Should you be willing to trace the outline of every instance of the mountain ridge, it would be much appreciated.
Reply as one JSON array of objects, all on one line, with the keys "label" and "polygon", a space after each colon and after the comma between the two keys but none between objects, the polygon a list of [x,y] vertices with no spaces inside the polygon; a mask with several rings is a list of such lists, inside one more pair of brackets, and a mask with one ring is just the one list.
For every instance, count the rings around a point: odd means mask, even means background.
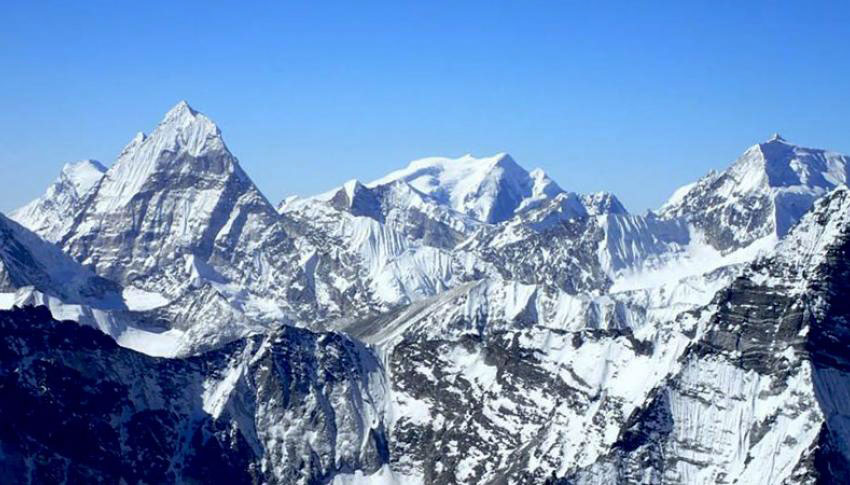
[{"label": "mountain ridge", "polygon": [[[351,181],[318,196],[286,199],[275,209],[238,164],[214,122],[181,101],[149,135],[137,134],[102,177],[92,164],[89,190],[59,179],[76,198],[41,197],[26,219],[46,238],[67,226],[56,246],[0,217],[0,261],[24,275],[43,274],[0,289],[0,303],[11,310],[0,312],[0,391],[23,403],[43,389],[72,422],[96,422],[79,448],[92,455],[120,428],[121,448],[139,453],[109,453],[98,463],[49,439],[39,422],[56,422],[52,406],[32,408],[37,418],[0,429],[0,448],[16,465],[0,469],[0,478],[94,476],[179,482],[212,470],[235,481],[281,483],[543,483],[568,484],[769,483],[806,484],[850,480],[849,364],[843,350],[850,341],[850,309],[844,301],[850,264],[850,190],[846,186],[848,156],[792,145],[778,136],[749,148],[725,170],[712,172],[678,191],[657,211],[632,215],[611,193],[579,194],[564,190],[539,170],[527,171],[508,156],[421,159],[370,183]],[[88,278],[110,277],[112,292],[124,297],[117,308],[92,308],[51,281],[51,265],[18,256],[18,247],[38,247],[34,254],[52,254]],[[92,389],[115,390],[120,409],[105,424],[85,393]],[[82,399],[69,399],[65,377],[83,375]],[[37,304],[94,329],[53,321]],[[159,431],[156,444],[138,433],[137,420]],[[20,465],[25,456],[41,457],[31,470]],[[71,219],[47,228],[51,213]],[[152,457],[149,471],[132,457]],[[49,212],[53,199],[68,210]]]}]

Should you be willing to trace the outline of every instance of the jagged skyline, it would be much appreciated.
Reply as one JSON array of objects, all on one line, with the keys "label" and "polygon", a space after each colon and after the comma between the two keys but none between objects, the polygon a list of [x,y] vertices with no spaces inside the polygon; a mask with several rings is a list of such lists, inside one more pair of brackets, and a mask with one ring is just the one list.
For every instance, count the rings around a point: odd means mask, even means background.
[{"label": "jagged skyline", "polygon": [[6,8],[0,60],[6,68],[0,86],[4,114],[0,118],[0,168],[19,172],[21,181],[0,193],[0,210],[9,211],[34,197],[64,163],[90,157],[109,165],[139,126],[148,126],[183,97],[219,122],[234,153],[271,199],[319,193],[354,177],[370,180],[415,159],[430,156],[490,155],[506,151],[526,167],[540,166],[567,189],[579,192],[612,191],[634,212],[658,206],[678,186],[733,159],[741,149],[778,131],[795,143],[850,153],[846,138],[850,100],[843,87],[850,71],[845,45],[850,23],[847,5],[675,5],[657,9],[552,4],[529,9],[519,5],[374,4],[368,7],[339,5],[268,7],[261,12],[187,3],[176,6],[153,5],[145,10],[108,4],[33,6],[21,3]]}]

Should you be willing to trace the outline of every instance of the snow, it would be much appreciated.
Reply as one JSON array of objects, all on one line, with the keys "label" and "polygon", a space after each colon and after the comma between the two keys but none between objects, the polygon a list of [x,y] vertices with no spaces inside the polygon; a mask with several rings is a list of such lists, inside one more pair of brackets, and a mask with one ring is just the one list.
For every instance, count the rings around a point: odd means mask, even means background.
[{"label": "snow", "polygon": [[61,239],[70,227],[81,200],[103,177],[106,168],[95,160],[82,160],[82,161],[65,164],[58,178],[51,184],[43,195],[11,213],[10,218],[40,235],[49,241],[55,242]]},{"label": "snow", "polygon": [[16,298],[16,294],[13,292],[6,292],[4,293],[0,293],[0,309],[5,310],[11,309],[15,304]]},{"label": "snow", "polygon": [[768,141],[755,145],[746,150],[728,169],[721,173],[713,172],[694,183],[678,189],[658,212],[665,217],[704,215],[710,213],[743,221],[750,218],[752,222],[748,223],[726,219],[723,223],[731,233],[733,240],[740,245],[745,245],[770,234],[783,237],[792,226],[811,206],[814,201],[837,186],[846,184],[850,178],[850,157],[829,151],[798,146],[789,143],[780,137],[775,137]]},{"label": "snow", "polygon": [[124,332],[117,336],[116,341],[119,345],[151,356],[162,357],[174,357],[178,355],[183,341],[184,332],[176,329],[173,329],[158,333],[147,331],[132,327],[128,327]]},{"label": "snow", "polygon": [[701,232],[695,228],[691,227],[692,239],[680,254],[664,254],[660,260],[652,261],[644,266],[626,269],[615,274],[614,281],[609,291],[613,293],[659,287],[680,281],[693,276],[703,275],[722,267],[735,265],[751,261],[760,255],[768,253],[777,244],[778,238],[773,235],[766,236],[745,247],[727,254],[722,253],[706,243]]},{"label": "snow", "polygon": [[376,472],[372,474],[364,474],[362,471],[358,470],[353,473],[341,474],[336,475],[331,483],[334,485],[416,485],[425,483],[421,477],[406,476],[402,474],[392,471],[389,465],[385,464]]},{"label": "snow", "polygon": [[542,199],[554,196],[563,191],[540,170],[529,174],[506,153],[500,153],[490,157],[476,158],[471,155],[466,155],[459,158],[431,157],[413,161],[406,168],[395,171],[366,185],[372,188],[401,180],[408,183],[417,190],[456,210],[483,222],[494,223],[508,219],[516,212]]},{"label": "snow", "polygon": [[138,193],[160,165],[167,163],[174,158],[176,154],[183,153],[196,157],[205,151],[224,151],[225,147],[218,128],[209,118],[193,110],[185,101],[181,101],[168,112],[150,136],[136,136],[123,151],[115,163],[106,173],[106,180],[99,189],[95,208],[99,212],[109,212],[128,204],[134,195]]},{"label": "snow", "polygon": [[[117,308],[123,306],[116,288],[109,288],[106,282],[99,278],[90,270],[82,266],[60,250],[56,245],[46,241],[24,227],[0,214],[0,239],[4,239],[0,245],[0,258],[10,258],[14,261],[20,258],[25,258],[33,263],[28,265],[14,264],[7,268],[12,274],[8,276],[13,281],[18,281],[21,287],[32,284],[38,284],[40,291],[65,298],[69,303],[93,305],[102,308]],[[91,289],[101,287],[101,292]]]},{"label": "snow", "polygon": [[107,169],[99,162],[95,160],[83,160],[78,162],[65,164],[62,170],[62,175],[68,179],[74,186],[78,195],[82,196],[92,189],[96,183],[100,181]]},{"label": "snow", "polygon": [[699,182],[693,182],[682,186],[675,190],[674,192],[661,208],[661,211],[668,207],[673,207],[677,206],[684,201],[685,198],[688,194]]},{"label": "snow", "polygon": [[128,309],[132,311],[145,311],[154,309],[168,304],[170,300],[159,293],[146,291],[138,288],[128,286],[124,288],[122,296]]}]

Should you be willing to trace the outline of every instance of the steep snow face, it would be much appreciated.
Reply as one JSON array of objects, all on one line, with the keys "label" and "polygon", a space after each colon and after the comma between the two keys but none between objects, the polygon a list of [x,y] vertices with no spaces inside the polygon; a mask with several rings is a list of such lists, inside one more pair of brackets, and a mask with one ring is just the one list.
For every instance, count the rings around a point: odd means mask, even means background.
[{"label": "steep snow face", "polygon": [[665,218],[681,217],[691,222],[705,233],[708,244],[724,253],[736,250],[769,236],[782,237],[811,206],[814,200],[838,185],[847,183],[850,158],[836,153],[792,145],[777,135],[768,141],[751,147],[726,171],[719,173],[713,172],[693,184],[680,188],[661,209],[660,214]]},{"label": "steep snow face", "polygon": [[37,233],[50,242],[58,242],[70,227],[74,216],[80,208],[83,199],[95,186],[102,178],[106,168],[98,162],[93,160],[84,160],[64,165],[59,177],[51,184],[43,195],[11,213],[10,218]]},{"label": "steep snow face", "polygon": [[[260,320],[280,319],[290,312],[296,314],[305,308],[292,308],[286,303],[298,300],[296,281],[303,277],[296,249],[286,233],[281,218],[250,180],[227,149],[218,128],[208,118],[181,102],[171,110],[149,136],[139,135],[127,146],[88,197],[62,241],[64,249],[80,262],[95,269],[97,273],[142,290],[158,293],[171,300],[184,297],[185,293],[209,284],[242,313]],[[308,294],[299,300],[308,306],[312,303]]]},{"label": "steep snow face", "polygon": [[712,304],[698,312],[704,331],[681,359],[682,367],[655,391],[642,408],[631,416],[610,453],[592,465],[568,477],[571,483],[766,483],[841,483],[850,478],[850,430],[847,423],[850,365],[845,350],[850,338],[850,305],[845,298],[850,270],[850,193],[841,187],[821,199],[772,254],[753,262],[733,283],[719,293]]},{"label": "steep snow face", "polygon": [[[137,135],[119,156],[115,164],[106,174],[107,180],[99,191],[95,207],[100,212],[106,212],[128,205],[156,175],[164,173],[180,176],[196,171],[224,173],[242,171],[225,146],[219,129],[209,118],[193,110],[185,101],[181,101],[168,112],[150,136]],[[186,159],[190,159],[196,163],[186,163]]]},{"label": "steep snow face", "polygon": [[517,164],[509,155],[502,153],[492,157],[478,158],[468,155],[455,159],[435,157],[412,161],[409,166],[370,183],[369,188],[399,180],[406,181],[417,190],[458,211],[485,223],[497,223],[508,219],[520,211],[563,191],[539,169],[528,172]]},{"label": "steep snow face", "polygon": [[613,282],[624,273],[664,264],[683,254],[690,241],[689,229],[683,221],[660,219],[652,214],[641,216],[628,214],[616,198],[608,194],[581,196],[570,193],[561,193],[537,207],[501,224],[481,230],[458,248],[474,253],[495,267],[504,278],[554,287],[571,293],[607,291]]},{"label": "steep snow face", "polygon": [[[327,201],[316,199],[290,203],[282,208],[284,215],[294,222],[293,234],[299,233],[315,247],[333,248],[341,271],[344,267],[350,276],[326,281],[313,280],[317,296],[324,301],[335,292],[353,292],[362,284],[361,292],[376,303],[382,311],[437,294],[462,282],[479,276],[486,271],[474,255],[453,249],[465,228],[467,217],[441,206],[412,204],[410,200],[421,201],[420,194],[402,182],[373,189],[360,188],[371,193],[380,204],[368,215],[347,209],[348,205],[340,205],[342,189]],[[313,266],[320,264],[318,255],[311,255]]]},{"label": "steep snow face", "polygon": [[850,430],[846,425],[850,363],[844,350],[850,336],[846,323],[850,308],[844,297],[850,272],[850,195],[841,188],[825,198],[796,227],[776,252],[743,268],[730,268],[655,288],[594,297],[573,295],[510,282],[483,281],[465,285],[382,318],[357,322],[345,330],[378,348],[392,386],[389,418],[391,470],[430,483],[460,482],[579,483],[814,483],[813,476],[840,482],[848,477]]},{"label": "steep snow face", "polygon": [[14,292],[19,289],[30,287],[73,304],[83,303],[101,308],[123,308],[120,286],[96,275],[76,262],[55,246],[13,221],[0,214],[0,292]]}]

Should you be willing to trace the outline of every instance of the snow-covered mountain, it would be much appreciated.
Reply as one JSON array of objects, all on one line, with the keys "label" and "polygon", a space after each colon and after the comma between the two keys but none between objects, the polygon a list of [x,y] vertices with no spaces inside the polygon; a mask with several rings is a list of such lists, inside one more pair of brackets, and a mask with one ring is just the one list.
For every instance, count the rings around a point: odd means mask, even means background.
[{"label": "snow-covered mountain", "polygon": [[417,190],[432,197],[441,203],[482,222],[495,223],[505,221],[519,212],[561,192],[561,188],[539,169],[528,172],[520,166],[505,152],[491,157],[478,158],[468,155],[456,159],[433,157],[413,161],[405,168],[391,173],[369,184],[370,187],[384,185],[397,180],[405,181]]},{"label": "snow-covered mountain", "polygon": [[45,239],[51,242],[57,242],[66,234],[74,220],[74,216],[79,210],[85,197],[102,178],[106,168],[96,160],[84,160],[66,164],[62,169],[60,175],[47,190],[45,194],[10,214],[10,218],[39,234]]},{"label": "snow-covered mountain", "polygon": [[383,428],[385,385],[378,364],[362,344],[339,334],[319,334],[286,326],[267,336],[242,340],[190,359],[158,359],[125,349],[95,330],[53,320],[44,307],[0,311],[0,414],[6,424],[0,432],[0,480],[4,483],[155,483],[302,484],[327,483],[334,477],[355,470],[368,474],[380,473],[388,459],[386,432]]},{"label": "snow-covered mountain", "polygon": [[685,218],[704,233],[709,244],[720,251],[730,252],[767,237],[782,237],[811,206],[815,200],[838,185],[846,184],[850,175],[850,157],[829,151],[802,147],[791,144],[776,133],[769,141],[749,147],[733,165],[723,172],[712,172],[694,183],[685,186],[676,191],[660,211],[661,216],[669,218]]},{"label": "snow-covered mountain", "polygon": [[[681,189],[658,211],[631,215],[612,193],[578,194],[561,188],[540,170],[527,171],[509,156],[421,159],[368,184],[354,180],[315,197],[289,197],[276,208],[267,201],[228,150],[215,123],[182,102],[148,135],[138,134],[108,170],[88,161],[66,166],[46,194],[13,214],[24,227],[0,217],[2,307],[46,305],[54,318],[75,320],[94,329],[56,322],[42,309],[0,311],[0,403],[0,415],[16,425],[0,430],[0,476],[6,481],[28,480],[185,482],[212,476],[229,483],[583,483],[831,483],[850,480],[849,368],[844,350],[850,342],[850,309],[842,299],[850,272],[850,192],[846,189],[848,156],[795,146],[777,137],[753,147],[724,172],[714,172]],[[63,444],[68,432],[81,439],[73,450]]]},{"label": "snow-covered mountain", "polygon": [[[337,257],[334,247],[315,247],[307,237],[290,237],[290,231],[298,232],[262,195],[225,145],[218,126],[183,101],[170,110],[150,135],[137,134],[96,184],[84,196],[74,210],[63,211],[59,227],[68,227],[60,238],[47,231],[41,236],[57,239],[64,250],[82,264],[130,289],[130,295],[151,295],[160,302],[153,318],[180,332],[179,347],[189,353],[288,322],[309,326],[325,319],[368,312],[384,303],[366,294],[371,290],[358,280],[357,272]],[[37,232],[45,230],[35,222],[53,215],[43,211],[25,218]]]}]

